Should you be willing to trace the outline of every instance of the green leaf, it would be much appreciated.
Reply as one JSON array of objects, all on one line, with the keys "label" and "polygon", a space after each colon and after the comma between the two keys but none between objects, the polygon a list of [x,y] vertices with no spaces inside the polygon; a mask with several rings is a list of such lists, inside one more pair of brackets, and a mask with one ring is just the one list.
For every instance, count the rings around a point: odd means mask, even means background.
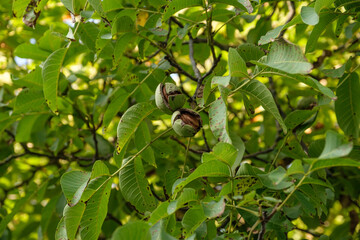
[{"label": "green leaf", "polygon": [[122,88],[118,88],[113,94],[104,115],[103,121],[104,129],[108,129],[107,128],[111,122],[118,112],[122,109],[124,105],[127,101],[130,95],[130,94],[123,89]]},{"label": "green leaf", "polygon": [[66,229],[67,237],[70,240],[71,240],[75,239],[77,231],[84,213],[86,205],[82,202],[80,202],[74,206],[70,207],[69,205],[66,205],[64,209],[64,220]]},{"label": "green leaf", "polygon": [[[156,200],[151,191],[147,180],[145,177],[144,169],[143,167],[141,158],[137,157],[131,162],[122,169],[119,173],[119,183],[120,189],[126,201],[130,202],[138,211],[142,212],[154,210],[157,204]],[[129,159],[123,159],[123,165],[126,164]]]},{"label": "green leaf", "polygon": [[22,17],[27,7],[31,1],[32,0],[13,0],[12,8],[12,12],[14,16],[19,18]]},{"label": "green leaf", "polygon": [[[287,132],[287,128],[281,116],[273,98],[271,93],[267,87],[262,83],[256,80],[252,80],[244,85],[239,90],[252,97],[258,100],[266,111],[269,111],[275,118],[278,121],[282,128],[285,133]],[[242,81],[244,82],[239,83],[239,85],[241,85],[246,82]]]},{"label": "green leaf", "polygon": [[258,46],[257,46],[254,44],[249,43],[245,43],[238,46],[237,50],[240,55],[245,62],[248,62],[252,60],[256,61],[258,60],[265,55],[265,53],[263,49]]},{"label": "green leaf", "polygon": [[67,51],[68,50],[64,48],[60,48],[54,52],[48,57],[44,63],[44,66],[42,71],[43,83],[43,89],[46,102],[51,110],[55,113],[59,112],[58,111],[58,107],[57,103],[58,91],[60,71]]},{"label": "green leaf", "polygon": [[96,40],[99,33],[99,30],[96,24],[88,22],[86,23],[81,23],[78,28],[77,34],[79,34],[80,38],[80,39],[84,44],[84,45],[88,47],[91,51],[96,52]]},{"label": "green leaf", "polygon": [[55,239],[58,240],[63,240],[68,238],[67,235],[66,228],[65,224],[64,217],[62,217],[59,222],[56,229],[55,235]]},{"label": "green leaf", "polygon": [[297,45],[291,44],[284,41],[277,41],[273,43],[265,61],[263,64],[270,67],[292,74],[306,74],[310,72],[312,68],[312,64],[308,62],[301,50]]},{"label": "green leaf", "polygon": [[320,13],[321,9],[329,7],[335,0],[316,0],[315,3],[314,7],[316,12],[316,13]]},{"label": "green leaf", "polygon": [[224,197],[220,197],[222,198],[218,201],[204,202],[202,202],[202,205],[204,212],[205,217],[210,218],[214,218],[219,217],[224,213],[225,209],[225,204]]},{"label": "green leaf", "polygon": [[44,236],[46,235],[51,218],[54,212],[55,212],[56,206],[60,197],[60,195],[56,195],[58,196],[53,196],[42,210],[41,213],[41,218],[40,223],[41,231]]},{"label": "green leaf", "polygon": [[201,177],[229,177],[230,175],[230,171],[228,166],[224,163],[220,161],[216,160],[211,160],[213,161],[208,161],[204,163],[203,163],[196,168],[194,172],[193,172],[182,182],[177,185],[175,189],[174,194],[178,192],[183,188],[189,183]]},{"label": "green leaf", "polygon": [[105,14],[105,13],[102,7],[102,0],[88,0],[88,1],[90,4],[100,16],[104,16]]},{"label": "green leaf", "polygon": [[[299,83],[303,83],[309,86],[315,90],[334,100],[336,97],[332,90],[324,86],[317,80],[311,77],[298,74],[290,74],[283,71],[271,68],[268,69],[270,70],[265,69],[262,73],[261,71],[261,76],[266,77],[277,75],[281,76],[285,79],[287,79],[295,81]],[[252,62],[260,66],[265,67],[267,66],[259,62]]]},{"label": "green leaf", "polygon": [[127,16],[121,16],[117,18],[116,18],[115,22],[112,26],[111,32],[113,36],[114,35],[118,33],[122,33],[131,32],[134,30],[135,26],[135,24],[131,17]]},{"label": "green leaf", "polygon": [[19,57],[22,58],[37,60],[42,61],[46,60],[50,53],[41,49],[36,45],[28,43],[24,43],[17,46],[14,51],[14,55]]},{"label": "green leaf", "polygon": [[214,87],[216,85],[220,85],[224,87],[227,87],[229,85],[231,78],[230,74],[229,76],[214,76],[211,81],[211,87]]},{"label": "green leaf", "polygon": [[269,31],[265,34],[266,35],[261,36],[260,40],[258,42],[259,45],[264,45],[271,42],[274,42],[284,28],[285,25],[281,25],[277,27],[276,28]]},{"label": "green leaf", "polygon": [[196,207],[189,209],[185,214],[183,218],[181,223],[182,225],[185,229],[185,237],[187,238],[192,235],[199,226],[206,220],[206,216],[204,215],[204,211],[202,207],[203,206],[196,206]]},{"label": "green leaf", "polygon": [[228,54],[228,61],[230,76],[235,77],[247,77],[248,75],[245,61],[242,58],[238,52],[235,48],[230,48]]},{"label": "green leaf", "polygon": [[198,199],[198,197],[194,189],[190,188],[184,188],[183,191],[178,199],[175,200],[170,202],[167,208],[167,214],[170,215],[180,208],[181,208],[187,203],[193,201],[197,201]]},{"label": "green leaf", "polygon": [[26,75],[22,78],[18,79],[13,79],[12,81],[14,85],[21,87],[26,87],[31,89],[32,90],[41,90],[42,92],[43,87],[42,70],[40,67],[36,67],[35,70],[32,71]]},{"label": "green leaf", "polygon": [[63,192],[67,200],[67,202],[70,206],[74,206],[75,205],[80,201],[82,193],[83,193],[90,179],[91,173],[87,172],[77,171],[71,171],[62,175],[60,182],[62,189]]},{"label": "green leaf", "polygon": [[120,121],[117,128],[117,136],[118,140],[117,145],[117,153],[119,153],[132,136],[137,128],[144,119],[156,109],[152,104],[148,102],[143,102],[145,103],[139,103],[129,108],[124,114],[120,120]]},{"label": "green leaf", "polygon": [[236,159],[238,152],[236,148],[232,145],[228,143],[220,142],[214,146],[213,151],[214,152],[208,153],[204,153],[202,156],[202,162],[210,161],[216,159],[217,159],[232,167]]},{"label": "green leaf", "polygon": [[287,175],[300,174],[304,174],[304,168],[303,168],[301,160],[299,160],[297,159],[292,162],[290,166],[287,170]]},{"label": "green leaf", "polygon": [[311,117],[316,113],[316,110],[296,110],[294,111],[293,111],[289,114],[286,117],[284,121],[289,131],[290,130],[295,129],[297,126],[303,123]]},{"label": "green leaf", "polygon": [[245,192],[252,188],[255,184],[259,183],[259,181],[256,177],[250,176],[252,177],[243,177],[236,179],[232,182],[229,182],[223,186],[223,187],[219,195],[220,196],[224,196],[233,193],[234,196],[237,196],[244,195]]},{"label": "green leaf", "polygon": [[319,21],[319,16],[313,7],[303,6],[301,9],[301,16],[302,20],[305,24],[312,25],[316,25]]},{"label": "green leaf", "polygon": [[314,161],[313,162],[310,170],[313,171],[319,170],[319,169],[335,167],[341,166],[350,167],[360,167],[360,162],[352,159],[346,158],[333,158],[331,159],[307,159],[308,162],[310,162],[310,160]]},{"label": "green leaf", "polygon": [[[148,144],[150,143],[151,139],[151,135],[148,127],[145,121],[139,125],[139,126],[135,133],[135,144],[138,151],[139,151]],[[155,167],[156,167],[156,161],[153,150],[149,145],[141,154],[142,159],[151,165]]]},{"label": "green leaf", "polygon": [[146,240],[150,240],[151,238],[149,230],[151,226],[147,223],[141,221],[137,221],[135,222],[131,222],[126,224],[126,225],[118,227],[113,234],[111,240],[123,240],[127,239]]},{"label": "green leaf", "polygon": [[61,1],[68,10],[72,13],[76,15],[78,15],[79,14],[81,9],[83,9],[84,6],[86,1],[84,0],[61,0]]},{"label": "green leaf", "polygon": [[346,64],[345,64],[340,67],[336,69],[322,69],[321,71],[327,76],[333,78],[340,78],[344,75],[345,71]]},{"label": "green leaf", "polygon": [[166,232],[167,224],[168,223],[164,220],[162,220],[158,222],[153,226],[152,226],[150,230],[152,239],[157,240],[175,240],[177,239]]},{"label": "green leaf", "polygon": [[115,45],[113,59],[113,63],[114,67],[116,67],[123,55],[128,44],[128,43],[135,42],[136,40],[136,35],[133,33],[129,32],[122,35],[118,38]]},{"label": "green leaf", "polygon": [[214,3],[222,3],[226,4],[231,5],[237,8],[242,9],[248,12],[248,13],[252,13],[253,12],[253,8],[250,1],[248,0],[209,0],[209,4]]},{"label": "green leaf", "polygon": [[111,187],[111,183],[112,182],[108,181],[97,191],[93,194],[91,198],[86,202],[86,208],[80,223],[81,232],[80,233],[82,239],[97,240],[101,232],[101,228],[104,221],[107,215],[108,209],[108,204],[110,195]]},{"label": "green leaf", "polygon": [[281,167],[279,167],[269,173],[265,174],[258,174],[258,176],[260,179],[260,180],[264,186],[270,189],[276,190],[280,190],[288,188],[293,185],[293,182],[292,182],[288,179],[287,174],[285,169]]},{"label": "green leaf", "polygon": [[215,137],[220,141],[224,142],[231,143],[231,140],[228,133],[227,111],[226,105],[222,97],[220,97],[210,106],[209,113],[209,122],[210,128]]},{"label": "green leaf", "polygon": [[326,134],[326,139],[325,146],[320,156],[319,155],[319,159],[325,159],[342,157],[347,155],[351,152],[352,148],[352,143],[344,143],[343,136],[331,130],[328,130]]},{"label": "green leaf", "polygon": [[324,32],[328,25],[332,23],[339,15],[338,15],[334,13],[325,13],[320,15],[320,20],[318,24],[314,27],[309,37],[307,42],[306,47],[305,53],[307,53],[315,51],[317,47],[317,43],[318,39],[323,32]]},{"label": "green leaf", "polygon": [[322,180],[314,178],[308,177],[306,177],[302,183],[301,184],[301,185],[308,184],[323,186],[329,188],[333,191],[335,191],[333,187],[333,186],[326,182]]},{"label": "green leaf", "polygon": [[32,112],[39,111],[43,106],[45,102],[44,96],[42,90],[37,90],[23,89],[16,98],[15,103],[14,110],[13,114],[19,114],[28,112]]},{"label": "green leaf", "polygon": [[167,217],[168,215],[167,211],[168,211],[169,202],[167,201],[163,202],[161,202],[155,210],[153,210],[148,221],[149,223],[154,224],[161,220],[163,218]]},{"label": "green leaf", "polygon": [[340,127],[348,136],[352,136],[356,139],[359,138],[360,120],[360,86],[359,77],[357,73],[353,72],[354,73],[344,75],[339,81],[338,87],[336,91],[337,101],[335,101],[335,111],[338,123]]},{"label": "green leaf", "polygon": [[163,15],[162,21],[165,22],[174,14],[179,11],[186,8],[197,6],[202,6],[203,4],[202,0],[173,0],[166,6],[165,11]]}]

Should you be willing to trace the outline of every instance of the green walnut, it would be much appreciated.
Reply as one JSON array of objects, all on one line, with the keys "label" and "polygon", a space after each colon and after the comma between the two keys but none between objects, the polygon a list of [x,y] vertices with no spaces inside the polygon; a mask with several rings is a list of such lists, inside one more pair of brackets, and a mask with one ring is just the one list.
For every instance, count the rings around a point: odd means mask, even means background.
[{"label": "green walnut", "polygon": [[175,111],[180,108],[184,105],[186,100],[185,96],[180,90],[177,86],[171,83],[160,83],[157,88],[155,92],[155,101],[158,108],[164,112],[170,115],[171,114]]},{"label": "green walnut", "polygon": [[188,109],[178,109],[180,110],[174,112],[171,120],[173,129],[179,136],[186,137],[192,137],[201,129],[202,125],[202,123],[200,115],[196,112],[192,110]]}]

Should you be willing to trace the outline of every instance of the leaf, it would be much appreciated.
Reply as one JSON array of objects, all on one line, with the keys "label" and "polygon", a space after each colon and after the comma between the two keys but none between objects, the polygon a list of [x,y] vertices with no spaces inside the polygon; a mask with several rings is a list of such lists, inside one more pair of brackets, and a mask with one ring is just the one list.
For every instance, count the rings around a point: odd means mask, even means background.
[{"label": "leaf", "polygon": [[39,111],[42,107],[45,102],[44,96],[42,90],[37,90],[23,89],[16,98],[15,103],[14,110],[13,114],[19,114],[29,112]]},{"label": "leaf", "polygon": [[77,231],[84,213],[85,209],[85,203],[81,202],[80,202],[74,206],[70,207],[69,205],[66,205],[64,209],[64,220],[66,229],[67,237],[70,240],[71,240],[75,239]]},{"label": "leaf", "polygon": [[61,0],[61,1],[68,10],[72,13],[76,15],[78,15],[81,9],[83,9],[84,6],[86,1],[84,0]]},{"label": "leaf", "polygon": [[297,126],[303,123],[311,117],[316,113],[316,110],[296,110],[294,111],[293,111],[289,114],[286,117],[284,121],[289,131],[290,130],[295,129]]},{"label": "leaf", "polygon": [[193,201],[197,201],[198,199],[198,197],[194,189],[190,188],[184,188],[182,193],[181,194],[178,199],[175,200],[170,202],[167,208],[167,214],[170,215],[174,213],[176,211],[181,208],[187,203]]},{"label": "leaf", "polygon": [[248,76],[247,71],[246,64],[238,52],[235,48],[230,48],[228,54],[228,61],[230,76],[235,77],[246,77]]},{"label": "leaf", "polygon": [[[32,71],[26,75],[22,78],[18,79],[14,79],[12,80],[13,84],[20,87],[24,87],[29,88],[32,90],[41,90],[42,92],[43,87],[42,70],[40,67],[36,67],[35,70]],[[42,96],[44,95],[42,94],[41,94]]]},{"label": "leaf", "polygon": [[344,75],[345,71],[346,64],[345,64],[340,67],[336,69],[322,69],[321,71],[327,76],[333,78],[340,78]]},{"label": "leaf", "polygon": [[163,220],[162,220],[158,222],[153,226],[152,226],[150,230],[152,239],[155,240],[176,240],[176,238],[166,232],[167,225],[167,221]]},{"label": "leaf", "polygon": [[338,87],[336,91],[337,101],[335,101],[335,111],[338,123],[340,127],[344,132],[347,136],[353,136],[355,139],[359,138],[360,120],[360,86],[359,77],[357,73],[353,72],[354,73],[344,75],[339,81]]},{"label": "leaf", "polygon": [[316,0],[315,3],[314,7],[317,14],[318,13],[322,10],[321,9],[329,7],[335,0]]},{"label": "leaf", "polygon": [[214,76],[211,81],[211,87],[213,87],[217,85],[222,85],[220,86],[227,87],[229,85],[231,78],[230,74],[229,76]]},{"label": "leaf", "polygon": [[169,204],[169,202],[167,201],[163,202],[161,202],[155,210],[153,210],[148,221],[149,223],[154,224],[161,220],[163,218],[167,217],[168,215],[167,211]]},{"label": "leaf", "polygon": [[104,16],[105,14],[105,13],[102,7],[102,0],[88,0],[88,1],[90,4],[97,12],[100,16]]},{"label": "leaf", "polygon": [[233,193],[234,197],[235,196],[245,195],[243,194],[250,189],[252,189],[253,186],[259,182],[259,181],[256,177],[250,176],[252,177],[242,177],[234,180],[232,184],[232,182],[229,182],[224,186],[223,187],[219,195],[220,196],[224,196]]},{"label": "leaf", "polygon": [[96,52],[96,40],[99,33],[99,30],[96,24],[88,22],[86,23],[82,23],[79,25],[77,33],[79,34],[81,40],[87,48],[94,52]]},{"label": "leaf", "polygon": [[320,20],[318,24],[314,27],[309,37],[307,42],[306,47],[305,53],[314,52],[317,47],[317,43],[318,39],[323,32],[325,31],[326,27],[334,21],[339,15],[338,15],[334,13],[325,13],[320,15]]},{"label": "leaf", "polygon": [[175,189],[174,194],[178,192],[183,188],[189,183],[201,177],[229,177],[230,175],[229,167],[224,163],[220,161],[216,160],[211,160],[213,161],[208,161],[204,163],[203,163],[196,168],[194,172],[193,172],[182,182],[177,185]]},{"label": "leaf", "polygon": [[[332,90],[324,86],[315,79],[311,77],[298,74],[290,74],[283,71],[271,68],[268,69],[270,70],[266,70],[261,73],[261,76],[269,76],[278,75],[283,77],[286,79],[292,80],[297,82],[301,82],[309,86],[315,90],[334,100],[336,99],[336,97]],[[267,66],[259,62],[252,62],[260,66],[266,67]]]},{"label": "leaf", "polygon": [[54,52],[48,57],[44,63],[44,66],[42,71],[43,83],[43,89],[46,102],[51,110],[55,113],[59,112],[58,111],[57,99],[59,82],[60,70],[64,61],[65,56],[67,51],[68,50],[64,48],[60,48]]},{"label": "leaf", "polygon": [[[144,170],[141,159],[142,158],[136,157],[133,161],[127,164],[119,173],[119,183],[120,189],[126,201],[130,202],[138,211],[142,212],[154,210],[157,204],[156,200],[151,191],[147,180],[145,176]],[[129,159],[123,159],[123,165],[126,164]]]},{"label": "leaf", "polygon": [[204,202],[202,202],[202,205],[204,212],[205,217],[210,218],[214,218],[219,217],[224,213],[225,209],[225,204],[224,197],[220,197],[222,198],[218,201]]},{"label": "leaf", "polygon": [[319,16],[313,7],[303,6],[301,9],[301,16],[302,20],[305,24],[312,25],[316,25],[319,21]]},{"label": "leaf", "polygon": [[318,159],[320,160],[314,159],[307,159],[308,162],[313,161],[312,165],[310,170],[313,171],[319,170],[319,169],[335,167],[341,166],[350,167],[360,167],[360,162],[349,158],[334,158],[330,159]]},{"label": "leaf", "polygon": [[13,0],[12,8],[12,12],[14,16],[19,18],[23,16],[24,12],[26,9],[28,5],[31,1],[32,0]]},{"label": "leaf", "polygon": [[107,181],[101,188],[95,192],[92,196],[86,203],[86,208],[80,223],[81,233],[80,231],[81,239],[93,240],[97,240],[101,232],[101,228],[104,221],[107,215],[108,209],[108,204],[110,195],[111,187],[111,182]]},{"label": "leaf", "polygon": [[66,228],[65,224],[64,217],[62,217],[59,222],[56,229],[55,235],[55,239],[58,240],[63,240],[67,239],[67,235]]},{"label": "leaf", "polygon": [[40,223],[41,231],[44,236],[47,235],[48,226],[49,226],[51,218],[56,208],[56,206],[60,197],[60,195],[56,195],[58,196],[53,196],[42,210],[41,213],[41,218]]},{"label": "leaf", "polygon": [[245,43],[238,46],[237,50],[240,55],[245,62],[248,62],[252,60],[256,61],[258,60],[265,55],[265,53],[263,49],[256,45],[251,43]]},{"label": "leaf", "polygon": [[264,186],[270,189],[276,190],[280,190],[288,188],[294,184],[288,179],[285,168],[279,167],[269,173],[265,174],[258,174],[258,176],[260,179],[260,180]]},{"label": "leaf", "polygon": [[333,187],[333,186],[326,182],[319,179],[308,177],[307,176],[301,184],[302,185],[309,184],[323,186],[329,188],[333,191],[335,191]]},{"label": "leaf", "polygon": [[204,214],[204,211],[201,205],[199,207],[199,205],[195,207],[190,209],[187,211],[186,212],[181,222],[182,225],[185,229],[185,238],[187,238],[192,235],[195,231],[201,224],[203,222],[207,219],[206,218]]},{"label": "leaf", "polygon": [[298,46],[288,43],[284,41],[277,41],[273,43],[265,61],[263,64],[270,67],[292,74],[306,74],[310,72],[312,68],[312,64],[309,63]]},{"label": "leaf", "polygon": [[[144,147],[151,142],[151,135],[148,127],[145,121],[144,120],[139,126],[135,133],[135,144],[138,151],[139,151]],[[153,149],[149,145],[141,154],[142,159],[151,165],[155,167],[156,167],[156,160],[155,158]]]},{"label": "leaf", "polygon": [[329,130],[328,132],[327,130],[326,137],[325,146],[320,156],[319,155],[319,159],[325,159],[342,157],[347,155],[351,152],[352,148],[352,143],[344,143],[343,138],[341,135],[333,131]]},{"label": "leaf", "polygon": [[114,35],[118,33],[123,33],[132,32],[135,28],[135,24],[131,17],[127,16],[119,16],[121,17],[117,17],[112,27],[111,31],[112,35]]},{"label": "leaf", "polygon": [[172,15],[181,10],[187,8],[197,6],[202,6],[203,3],[202,0],[173,0],[166,6],[162,19],[163,22],[166,22]]},{"label": "leaf", "polygon": [[156,109],[152,104],[148,102],[143,102],[145,103],[139,103],[135,105],[134,105],[127,110],[121,118],[117,128],[117,136],[118,140],[117,145],[117,153],[119,153],[132,136],[137,128],[144,119]]},{"label": "leaf", "polygon": [[80,201],[82,193],[83,193],[90,179],[91,173],[87,172],[77,171],[71,171],[62,175],[60,182],[62,189],[63,192],[67,200],[67,202],[70,206],[74,206],[75,205]]},{"label": "leaf", "polygon": [[253,8],[250,1],[248,0],[209,0],[209,4],[214,3],[222,3],[226,4],[231,5],[237,8],[242,9],[248,12],[248,13],[252,13],[253,12]]},{"label": "leaf", "polygon": [[287,170],[287,175],[300,174],[304,174],[304,168],[303,168],[301,160],[297,159],[292,162],[290,166]]},{"label": "leaf", "polygon": [[228,143],[220,142],[214,146],[213,151],[214,152],[208,153],[204,153],[202,156],[202,162],[210,161],[216,159],[217,159],[223,162],[229,166],[232,167],[236,159],[238,151],[237,150],[234,146]]},{"label": "leaf", "polygon": [[126,225],[118,227],[113,234],[111,240],[123,240],[127,239],[146,240],[150,240],[151,238],[149,231],[150,227],[148,223],[140,221],[134,221],[136,222],[131,222],[126,224]]},{"label": "leaf", "polygon": [[225,103],[221,96],[210,106],[209,113],[209,122],[210,128],[215,137],[220,141],[224,142],[231,143],[231,140],[228,133],[227,111]]},{"label": "leaf", "polygon": [[113,94],[104,115],[103,121],[104,129],[108,129],[107,128],[113,119],[122,108],[127,101],[130,95],[130,94],[123,89],[122,88],[118,88]]},{"label": "leaf", "polygon": [[[256,80],[251,80],[251,81],[247,83],[241,88],[239,90],[252,97],[258,100],[261,104],[265,110],[270,112],[280,124],[285,134],[287,132],[287,128],[279,112],[271,93],[264,84]],[[244,80],[243,82],[238,85],[241,85],[244,83]]]},{"label": "leaf", "polygon": [[17,46],[14,51],[14,55],[21,58],[31,59],[35,60],[44,61],[48,57],[50,53],[39,48],[37,45],[28,43],[24,43]]}]

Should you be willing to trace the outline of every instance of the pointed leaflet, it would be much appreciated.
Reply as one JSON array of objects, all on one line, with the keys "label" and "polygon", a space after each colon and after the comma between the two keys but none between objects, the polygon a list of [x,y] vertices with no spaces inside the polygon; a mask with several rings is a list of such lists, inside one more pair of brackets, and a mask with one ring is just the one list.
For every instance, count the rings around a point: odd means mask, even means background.
[{"label": "pointed leaflet", "polygon": [[[145,121],[139,125],[139,126],[135,133],[135,144],[138,151],[139,151],[143,148],[148,144],[150,143],[151,139],[151,135],[148,127]],[[153,166],[156,167],[156,163],[153,149],[149,145],[141,154],[142,159]]]},{"label": "pointed leaflet", "polygon": [[239,90],[250,96],[255,98],[260,102],[264,109],[270,112],[275,118],[278,121],[282,128],[285,133],[287,132],[287,128],[279,112],[271,93],[264,84],[256,80],[253,80],[247,83],[241,88]]},{"label": "pointed leaflet", "polygon": [[124,114],[120,120],[120,121],[117,128],[117,136],[118,140],[117,145],[117,153],[120,153],[121,150],[129,140],[134,133],[137,128],[144,119],[156,109],[152,104],[147,102],[142,102],[144,103],[139,103],[129,108]]},{"label": "pointed leaflet", "polygon": [[167,208],[167,214],[170,215],[174,213],[177,210],[181,208],[187,203],[191,201],[197,201],[198,199],[197,195],[194,189],[190,188],[185,188],[178,199],[175,200],[170,202]]},{"label": "pointed leaflet", "polygon": [[204,211],[201,205],[198,205],[194,207],[189,209],[185,214],[182,220],[182,225],[185,229],[186,234],[185,237],[187,240],[193,233],[194,235],[195,230],[206,220],[206,215],[205,217]]},{"label": "pointed leaflet", "polygon": [[44,107],[45,100],[44,97],[43,92],[42,90],[32,89],[23,89],[16,98],[15,103],[13,114],[19,114],[28,112],[39,111]]},{"label": "pointed leaflet", "polygon": [[334,158],[332,159],[327,159],[315,160],[312,165],[310,170],[313,171],[319,170],[320,169],[333,167],[342,166],[355,167],[359,168],[360,166],[360,162],[349,158]]},{"label": "pointed leaflet", "polygon": [[64,217],[62,217],[59,222],[56,229],[55,235],[55,239],[58,240],[63,240],[68,239],[67,236],[66,228],[65,224]]},{"label": "pointed leaflet", "polygon": [[22,58],[28,58],[36,60],[43,61],[49,56],[49,52],[43,50],[38,47],[38,45],[28,43],[24,43],[17,46],[14,51],[14,55],[19,57]]},{"label": "pointed leaflet", "polygon": [[336,94],[338,98],[335,102],[335,111],[338,123],[341,129],[349,136],[353,136],[355,139],[359,138],[360,120],[360,88],[359,77],[357,73],[353,72],[354,73],[344,75],[344,77],[339,80],[339,84],[337,89]]},{"label": "pointed leaflet", "polygon": [[213,161],[208,161],[198,166],[195,171],[188,176],[185,181],[182,182],[177,185],[175,189],[174,194],[178,192],[183,188],[189,183],[198,178],[203,177],[229,177],[230,175],[230,171],[228,166],[224,163],[220,161],[216,160],[211,160]]},{"label": "pointed leaflet", "polygon": [[[111,187],[111,182],[106,180],[106,182],[101,187],[96,189],[95,193],[87,200],[86,205],[85,211],[81,220],[80,225],[81,232],[80,233],[82,239],[93,240],[97,240],[101,232],[101,228],[104,221],[107,215],[108,209],[108,204],[110,195]],[[94,179],[105,177],[108,179],[109,175],[109,171],[105,164],[101,161],[96,161],[92,169],[91,178]]]},{"label": "pointed leaflet", "polygon": [[87,185],[90,178],[90,172],[74,171],[73,171],[63,174],[60,180],[61,187],[69,205],[72,206],[76,205],[79,201],[84,190]]},{"label": "pointed leaflet", "polygon": [[85,203],[81,202],[78,203],[78,204],[72,207],[68,205],[65,206],[64,211],[64,219],[66,230],[67,235],[67,239],[71,240],[75,239],[76,235],[80,222],[85,210]]},{"label": "pointed leaflet", "polygon": [[228,61],[230,76],[235,77],[246,77],[248,76],[247,72],[246,63],[235,48],[230,48],[228,54]]},{"label": "pointed leaflet", "polygon": [[[141,212],[150,211],[155,209],[157,204],[155,198],[151,192],[147,179],[146,180],[141,158],[137,157],[122,169],[119,173],[119,183],[120,189],[126,201],[130,202],[131,204],[135,206],[137,210]],[[123,164],[126,164],[129,159],[124,159]]]},{"label": "pointed leaflet", "polygon": [[164,14],[162,20],[164,22],[168,20],[172,15],[181,10],[185,8],[187,8],[197,6],[202,6],[203,3],[202,0],[173,0],[166,6]]},{"label": "pointed leaflet", "polygon": [[231,167],[232,167],[236,159],[238,152],[236,148],[232,145],[228,143],[220,142],[214,146],[213,151],[214,152],[208,153],[204,153],[202,156],[202,162],[204,162],[212,160],[217,159],[225,163]]},{"label": "pointed leaflet", "polygon": [[28,5],[31,1],[32,0],[14,0],[12,6],[12,11],[14,16],[17,17],[22,17],[24,12],[26,9]]},{"label": "pointed leaflet", "polygon": [[63,48],[60,48],[54,52],[48,57],[44,63],[44,66],[42,71],[43,81],[43,90],[46,102],[50,108],[54,113],[57,113],[57,107],[58,83],[60,74],[60,70],[62,66],[67,50],[67,49]]},{"label": "pointed leaflet", "polygon": [[308,62],[304,55],[299,47],[293,44],[288,43],[284,41],[277,41],[273,43],[265,61],[263,64],[270,67],[292,74],[306,74],[310,72],[312,68],[312,64]]},{"label": "pointed leaflet", "polygon": [[72,13],[76,15],[80,13],[80,11],[84,6],[86,1],[84,0],[61,0],[61,1],[68,10]]},{"label": "pointed leaflet", "polygon": [[150,230],[152,239],[161,240],[174,240],[178,239],[174,237],[166,232],[168,225],[168,221],[164,219],[165,220],[161,220],[154,225],[152,226]]},{"label": "pointed leaflet", "polygon": [[106,129],[112,120],[116,115],[122,108],[127,101],[130,95],[130,94],[123,89],[121,88],[117,88],[119,89],[115,90],[111,97],[111,99],[110,103],[109,103],[104,115],[103,122],[104,128]]},{"label": "pointed leaflet", "polygon": [[266,174],[258,174],[258,176],[263,184],[265,186],[270,189],[278,190],[285,189],[293,185],[293,182],[288,179],[287,174],[285,169],[281,167],[279,167],[274,170]]}]

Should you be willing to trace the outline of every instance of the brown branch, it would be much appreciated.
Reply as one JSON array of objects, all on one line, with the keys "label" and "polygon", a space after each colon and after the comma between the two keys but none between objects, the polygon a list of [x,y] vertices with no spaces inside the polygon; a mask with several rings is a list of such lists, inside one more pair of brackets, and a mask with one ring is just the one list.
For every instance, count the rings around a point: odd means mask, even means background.
[{"label": "brown branch", "polygon": [[279,204],[279,203],[275,205],[275,206],[272,210],[269,215],[268,215],[266,211],[263,212],[261,218],[261,229],[258,235],[258,240],[263,240],[266,230],[266,225],[271,219],[275,214],[277,212],[277,208]]}]

